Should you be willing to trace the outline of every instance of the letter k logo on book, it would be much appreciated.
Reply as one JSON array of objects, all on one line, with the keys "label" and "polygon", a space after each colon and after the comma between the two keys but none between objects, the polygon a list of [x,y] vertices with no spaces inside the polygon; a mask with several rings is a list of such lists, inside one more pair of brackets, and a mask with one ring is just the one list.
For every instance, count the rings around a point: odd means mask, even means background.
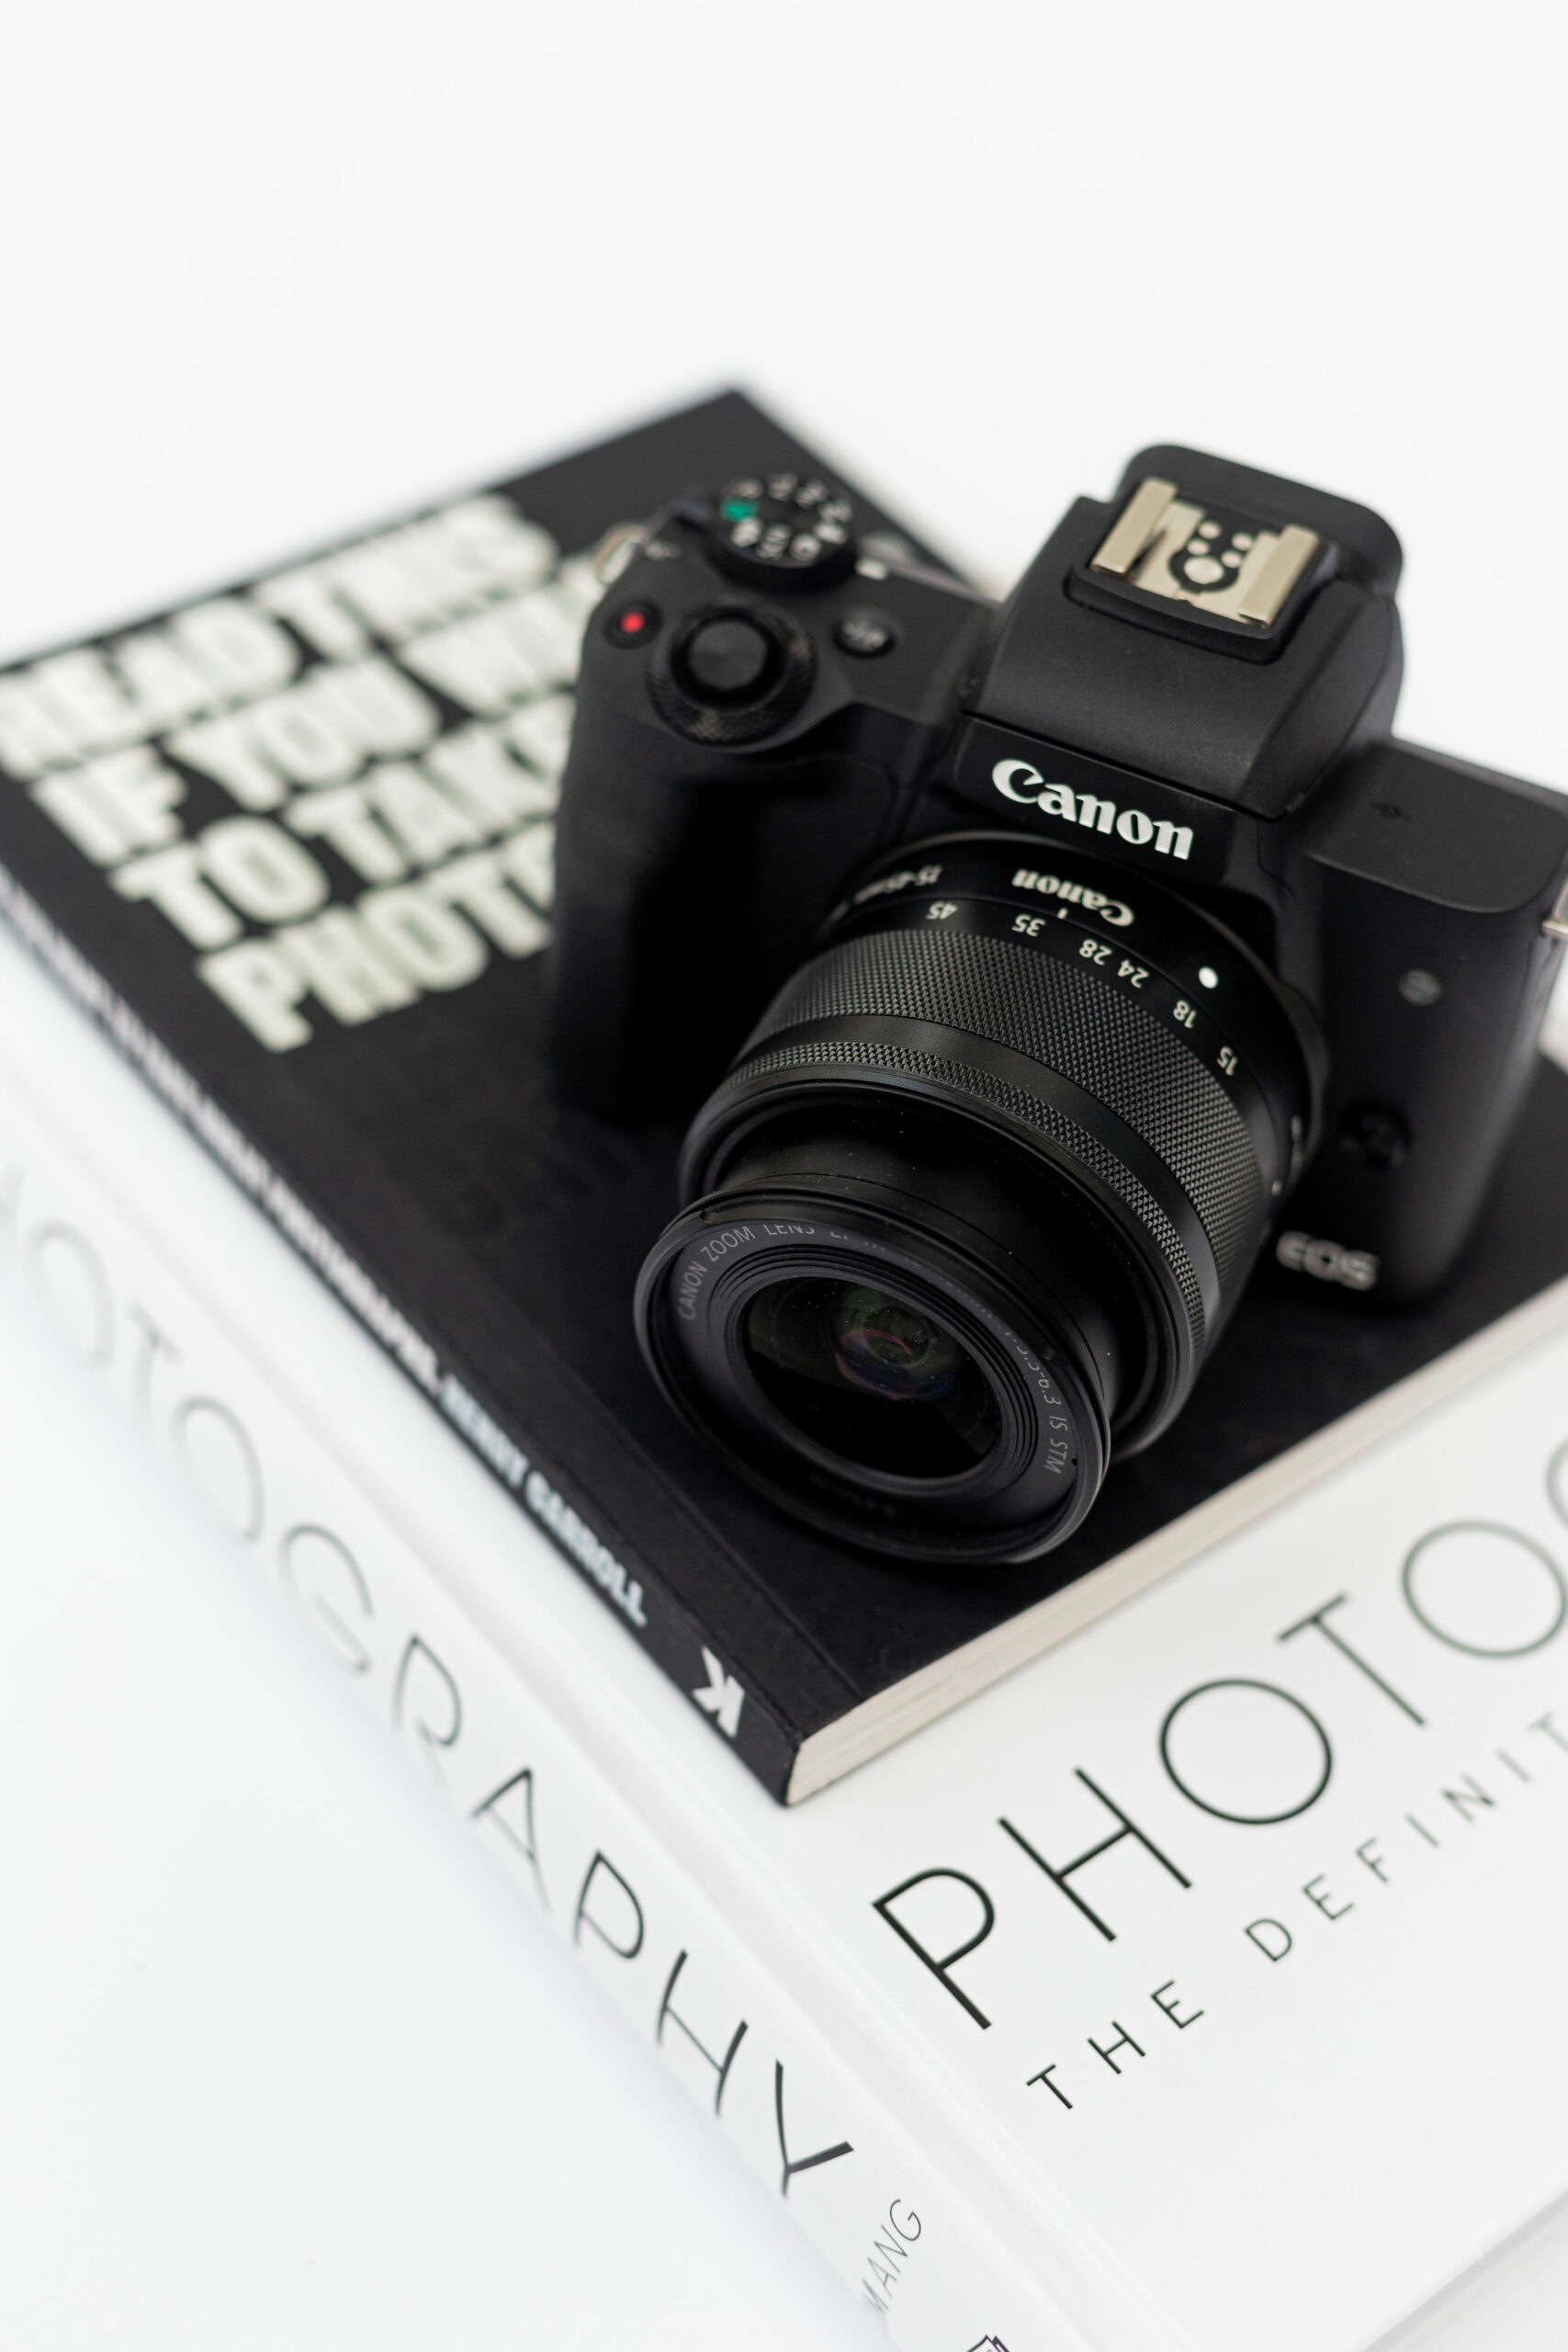
[{"label": "letter k logo on book", "polygon": [[727,1672],[718,1658],[705,1646],[702,1655],[708,1679],[707,1685],[690,1693],[696,1704],[715,1718],[717,1727],[731,1740],[736,1736],[745,1693],[739,1683]]}]

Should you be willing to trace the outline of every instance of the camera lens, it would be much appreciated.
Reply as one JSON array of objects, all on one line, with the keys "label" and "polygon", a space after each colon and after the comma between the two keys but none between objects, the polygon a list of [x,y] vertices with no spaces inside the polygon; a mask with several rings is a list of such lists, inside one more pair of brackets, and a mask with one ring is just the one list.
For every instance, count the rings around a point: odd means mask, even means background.
[{"label": "camera lens", "polygon": [[993,1389],[975,1358],[942,1324],[874,1283],[794,1276],[770,1284],[750,1302],[744,1321],[746,1357],[765,1396],[811,1440],[850,1462],[906,1477],[944,1477],[968,1471],[995,1447],[1001,1422]]},{"label": "camera lens", "polygon": [[1010,1158],[918,1104],[846,1098],[776,1102],[725,1151],[720,1184],[673,1221],[644,1267],[637,1301],[641,1342],[666,1393],[713,1448],[787,1510],[841,1538],[921,1560],[1005,1559],[1058,1538],[1087,1510],[1103,1474],[1111,1410],[1143,1350],[1139,1308],[1111,1250],[1067,1198],[1046,1204]]},{"label": "camera lens", "polygon": [[1152,1442],[1177,1417],[1313,1138],[1324,1059],[1312,1018],[1250,949],[1205,910],[1126,867],[1029,836],[967,833],[908,845],[860,876],[693,1125],[682,1159],[683,1208],[649,1256],[637,1288],[638,1337],[667,1397],[734,1468],[785,1509],[844,1541],[916,1559],[974,1565],[1033,1557],[1065,1540],[1090,1509],[1111,1460]]}]

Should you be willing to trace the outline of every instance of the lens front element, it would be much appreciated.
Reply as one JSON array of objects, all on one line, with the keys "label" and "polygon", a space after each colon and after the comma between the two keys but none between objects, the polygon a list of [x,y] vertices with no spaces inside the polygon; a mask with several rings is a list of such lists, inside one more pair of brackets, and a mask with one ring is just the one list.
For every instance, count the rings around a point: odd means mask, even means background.
[{"label": "lens front element", "polygon": [[844,1123],[765,1121],[751,1153],[731,1156],[722,1192],[694,1202],[669,1226],[641,1272],[635,1311],[644,1351],[667,1397],[712,1448],[782,1508],[839,1539],[909,1558],[972,1566],[1045,1549],[1083,1517],[1103,1476],[1111,1411],[1122,1385],[1131,1308],[1116,1268],[1091,1231],[1067,1211],[1044,1221],[1026,1176],[1001,1159],[991,1165],[964,1135],[908,1116],[892,1140],[880,1105]]},{"label": "lens front element", "polygon": [[763,1393],[785,1418],[828,1452],[873,1470],[904,1478],[942,1479],[963,1475],[992,1453],[1001,1420],[993,1389],[972,1355],[936,1319],[867,1282],[796,1277],[770,1284],[752,1300],[743,1322],[747,1363]]}]

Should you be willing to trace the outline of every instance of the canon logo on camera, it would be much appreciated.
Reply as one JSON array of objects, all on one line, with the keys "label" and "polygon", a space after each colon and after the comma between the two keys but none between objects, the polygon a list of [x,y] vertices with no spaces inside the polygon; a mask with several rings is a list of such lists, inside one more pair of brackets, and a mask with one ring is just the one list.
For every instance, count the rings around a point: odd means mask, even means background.
[{"label": "canon logo on camera", "polygon": [[1135,847],[1151,847],[1158,854],[1183,861],[1189,858],[1193,843],[1192,828],[1152,818],[1139,808],[1122,808],[1104,796],[1076,790],[1061,783],[1047,783],[1037,767],[1016,758],[1004,758],[992,766],[992,782],[1002,796],[1017,803],[1038,807],[1043,812],[1116,838]]}]

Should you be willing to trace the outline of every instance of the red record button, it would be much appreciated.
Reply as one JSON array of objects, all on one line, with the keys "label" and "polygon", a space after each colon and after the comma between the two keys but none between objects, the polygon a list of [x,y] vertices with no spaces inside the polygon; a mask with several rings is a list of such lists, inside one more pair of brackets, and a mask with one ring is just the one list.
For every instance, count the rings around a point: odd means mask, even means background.
[{"label": "red record button", "polygon": [[636,647],[651,643],[659,629],[660,617],[657,607],[649,602],[643,600],[623,605],[612,615],[606,624],[605,634],[613,644],[624,647]]}]

